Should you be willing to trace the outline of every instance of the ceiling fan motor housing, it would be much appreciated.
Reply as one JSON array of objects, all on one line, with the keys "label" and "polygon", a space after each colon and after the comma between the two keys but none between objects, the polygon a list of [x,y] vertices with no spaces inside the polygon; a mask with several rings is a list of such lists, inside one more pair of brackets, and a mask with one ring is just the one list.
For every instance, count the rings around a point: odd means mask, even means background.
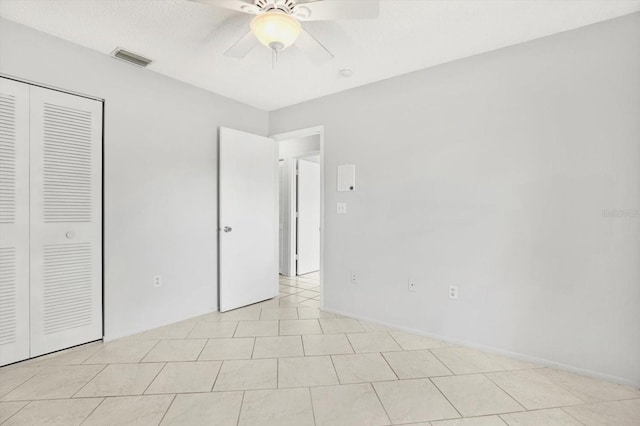
[{"label": "ceiling fan motor housing", "polygon": [[267,12],[273,10],[279,10],[284,12],[288,14],[292,14],[294,7],[299,3],[295,0],[256,0],[255,5],[260,8],[263,12]]}]

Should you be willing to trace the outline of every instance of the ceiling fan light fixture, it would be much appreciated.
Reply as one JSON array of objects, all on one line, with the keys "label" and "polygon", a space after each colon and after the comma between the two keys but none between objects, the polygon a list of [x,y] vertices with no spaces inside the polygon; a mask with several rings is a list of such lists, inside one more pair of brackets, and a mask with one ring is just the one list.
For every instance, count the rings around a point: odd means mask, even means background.
[{"label": "ceiling fan light fixture", "polygon": [[273,10],[261,14],[255,17],[251,23],[251,31],[262,44],[276,51],[281,51],[292,45],[298,37],[302,29],[299,21],[294,17],[281,11]]}]

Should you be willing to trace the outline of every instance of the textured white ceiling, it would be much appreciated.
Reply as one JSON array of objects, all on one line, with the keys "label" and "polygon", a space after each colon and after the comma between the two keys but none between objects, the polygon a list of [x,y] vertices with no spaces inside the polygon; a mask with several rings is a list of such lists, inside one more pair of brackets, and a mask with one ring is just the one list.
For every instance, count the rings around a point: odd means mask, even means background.
[{"label": "textured white ceiling", "polygon": [[[248,30],[249,16],[184,0],[0,0],[0,16],[107,54],[120,46],[153,59],[151,70],[266,110],[271,110],[450,61],[639,11],[639,0],[382,0],[380,16],[377,20],[346,20],[331,22],[308,22],[303,25],[335,54],[335,60],[316,66],[300,50],[290,49],[281,54],[278,64],[272,69],[270,52],[261,46],[255,49],[244,59],[225,58],[222,53]],[[356,72],[352,78],[341,77],[338,71],[347,66]]]}]

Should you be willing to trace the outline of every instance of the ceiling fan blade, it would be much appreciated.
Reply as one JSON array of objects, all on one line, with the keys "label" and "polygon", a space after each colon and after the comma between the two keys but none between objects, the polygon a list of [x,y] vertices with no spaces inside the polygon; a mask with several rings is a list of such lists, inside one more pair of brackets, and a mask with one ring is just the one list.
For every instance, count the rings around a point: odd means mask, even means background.
[{"label": "ceiling fan blade", "polygon": [[295,44],[299,48],[303,50],[305,54],[307,54],[314,63],[319,64],[325,63],[333,59],[334,55],[321,43],[303,28]]},{"label": "ceiling fan blade", "polygon": [[224,56],[236,58],[243,58],[254,48],[260,43],[258,41],[252,32],[249,32],[239,40],[224,53]]},{"label": "ceiling fan blade", "polygon": [[341,19],[371,19],[379,17],[379,13],[380,5],[379,0],[318,0],[310,2],[301,3],[293,8],[293,15],[302,21],[334,20]]},{"label": "ceiling fan blade", "polygon": [[244,13],[253,14],[259,14],[261,11],[259,7],[255,6],[254,1],[232,0],[190,0],[198,3],[228,9]]}]

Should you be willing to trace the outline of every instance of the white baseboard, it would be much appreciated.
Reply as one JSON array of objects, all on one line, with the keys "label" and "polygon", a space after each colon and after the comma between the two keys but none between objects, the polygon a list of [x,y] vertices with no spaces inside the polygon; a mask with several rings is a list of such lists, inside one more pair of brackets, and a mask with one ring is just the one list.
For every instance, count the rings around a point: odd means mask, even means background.
[{"label": "white baseboard", "polygon": [[480,344],[467,342],[462,340],[407,327],[400,326],[375,319],[346,312],[330,308],[325,306],[321,310],[331,313],[384,326],[406,332],[444,341],[450,343],[475,349],[481,350],[488,353],[505,356],[522,361],[532,363],[565,371],[606,381],[634,387],[640,389],[640,382],[635,382],[632,380],[602,373],[596,371],[580,368],[565,364],[545,359]]},{"label": "white baseboard", "polygon": [[108,342],[122,338],[127,337],[134,335],[157,328],[192,319],[201,316],[216,312],[218,312],[218,309],[213,310],[195,314],[190,316],[186,318],[180,318],[176,319],[174,318],[156,323],[151,326],[146,326],[135,329],[129,330],[116,334],[106,334],[102,337],[104,342]]}]

